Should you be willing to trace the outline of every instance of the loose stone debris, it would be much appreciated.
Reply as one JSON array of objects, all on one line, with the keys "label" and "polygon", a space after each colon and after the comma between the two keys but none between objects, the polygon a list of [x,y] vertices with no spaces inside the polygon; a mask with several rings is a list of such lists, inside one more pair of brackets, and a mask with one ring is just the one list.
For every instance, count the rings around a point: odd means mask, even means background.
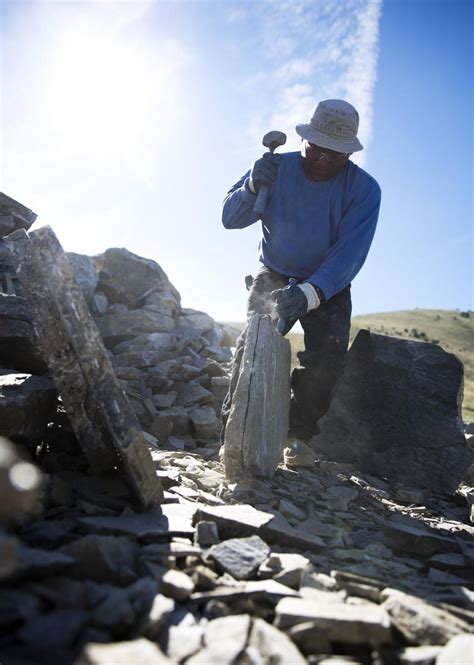
[{"label": "loose stone debris", "polygon": [[[15,274],[1,298],[21,305],[25,324],[23,349],[30,349],[19,367],[0,340],[0,361],[4,367],[0,394],[0,466],[0,663],[7,665],[115,665],[122,663],[208,665],[463,665],[472,664],[474,611],[474,527],[470,519],[474,495],[469,472],[454,492],[450,475],[444,488],[440,477],[432,488],[360,469],[356,464],[321,456],[312,468],[288,469],[281,463],[265,476],[229,478],[219,458],[219,409],[229,378],[230,342],[224,330],[206,314],[181,307],[179,295],[157,263],[114,248],[95,258],[75,256],[70,259],[90,312],[102,333],[106,354],[138,420],[149,456],[149,471],[158,478],[164,494],[159,504],[143,511],[118,470],[95,465],[79,442],[63,399],[57,397],[38,348],[31,307]],[[39,379],[44,382],[44,403],[35,400],[23,388]],[[10,207],[0,195],[0,213],[15,220],[16,201]],[[0,228],[12,232],[17,227],[7,220]]]}]

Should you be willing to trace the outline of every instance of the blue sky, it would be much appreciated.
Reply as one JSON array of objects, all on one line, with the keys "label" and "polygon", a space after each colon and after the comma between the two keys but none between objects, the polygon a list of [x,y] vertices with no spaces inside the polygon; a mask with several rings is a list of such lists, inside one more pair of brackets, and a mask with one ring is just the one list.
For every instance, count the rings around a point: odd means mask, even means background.
[{"label": "blue sky", "polygon": [[37,226],[51,224],[66,250],[94,255],[110,247],[123,247],[159,262],[181,293],[184,306],[205,310],[219,320],[244,320],[246,295],[243,276],[257,271],[258,226],[240,231],[225,231],[220,222],[221,201],[228,190],[262,153],[261,136],[271,128],[288,132],[287,150],[299,149],[294,125],[307,119],[320,99],[339,96],[355,104],[361,115],[360,137],[366,147],[357,162],[378,180],[384,192],[379,225],[369,257],[353,284],[354,314],[415,308],[472,308],[472,67],[473,3],[459,0],[338,0],[255,2],[207,2],[4,0],[1,6],[1,190],[38,212]]}]

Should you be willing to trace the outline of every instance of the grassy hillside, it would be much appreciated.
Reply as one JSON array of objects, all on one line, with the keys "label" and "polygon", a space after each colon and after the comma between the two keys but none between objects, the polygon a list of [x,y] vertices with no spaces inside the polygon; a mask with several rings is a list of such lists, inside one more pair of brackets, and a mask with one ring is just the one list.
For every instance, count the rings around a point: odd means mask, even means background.
[{"label": "grassy hillside", "polygon": [[[463,419],[474,421],[474,313],[455,310],[432,310],[416,309],[407,311],[391,312],[359,316],[352,318],[351,335],[351,343],[360,329],[364,328],[383,334],[436,343],[449,353],[453,353],[463,362],[465,375],[463,410]],[[303,348],[303,335],[298,333],[290,333],[288,337],[292,347],[292,365],[298,364],[296,353]],[[235,330],[242,330],[243,324],[234,323],[228,324]]]}]

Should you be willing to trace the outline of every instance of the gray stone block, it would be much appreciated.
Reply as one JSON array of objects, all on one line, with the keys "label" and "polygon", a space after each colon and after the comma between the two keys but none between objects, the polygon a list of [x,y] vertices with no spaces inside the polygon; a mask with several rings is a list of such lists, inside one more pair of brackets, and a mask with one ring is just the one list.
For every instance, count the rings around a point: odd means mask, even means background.
[{"label": "gray stone block", "polygon": [[337,461],[353,463],[361,470],[416,487],[423,487],[453,493],[462,480],[473,458],[473,453],[466,444],[460,410],[462,401],[463,367],[458,358],[434,344],[380,335],[361,329],[348,353],[344,373],[339,383],[329,411],[319,423],[321,432],[316,441],[319,450]]},{"label": "gray stone block", "polygon": [[10,373],[2,376],[0,370],[0,435],[16,438],[38,440],[45,435],[48,423],[53,419],[57,398],[57,392],[50,378],[34,376],[27,374],[16,374]]},{"label": "gray stone block", "polygon": [[18,229],[23,229],[27,230],[33,224],[37,217],[37,216],[34,212],[15,200],[0,191],[0,216],[11,216],[13,219],[14,227],[9,230],[8,233]]},{"label": "gray stone block", "polygon": [[18,370],[22,372],[37,373],[43,373],[47,370],[47,366],[39,352],[38,345],[33,326],[29,309],[24,298],[13,295],[0,294],[0,367]]},{"label": "gray stone block", "polygon": [[224,460],[227,478],[234,480],[246,475],[273,476],[281,458],[282,450],[287,439],[290,395],[290,370],[291,358],[290,343],[276,331],[269,316],[254,315],[250,321],[245,333],[245,345],[240,366],[238,381],[233,395],[230,413],[226,428]]},{"label": "gray stone block", "polygon": [[122,470],[132,493],[143,506],[150,506],[162,498],[162,492],[141,427],[115,375],[106,350],[80,290],[74,280],[66,255],[51,228],[44,227],[27,235],[23,230],[9,236],[8,245],[21,267],[19,275],[30,305],[35,330],[45,359],[79,442],[95,471],[108,470],[116,467]]}]

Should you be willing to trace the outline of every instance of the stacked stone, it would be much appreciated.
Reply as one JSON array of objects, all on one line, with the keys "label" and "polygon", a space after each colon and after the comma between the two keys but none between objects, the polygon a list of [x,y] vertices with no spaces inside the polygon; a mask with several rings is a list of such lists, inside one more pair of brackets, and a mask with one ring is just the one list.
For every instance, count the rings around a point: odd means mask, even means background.
[{"label": "stacked stone", "polygon": [[15,266],[9,250],[4,241],[4,237],[19,229],[28,229],[36,219],[37,215],[24,206],[0,192],[0,369],[24,371],[35,373],[44,373],[46,369],[45,363],[37,352],[35,336],[26,301],[22,296],[20,286],[17,279]]},{"label": "stacked stone", "polygon": [[93,314],[117,375],[144,431],[150,434],[149,442],[178,449],[202,447],[218,441],[220,425],[220,410],[229,382],[225,365],[231,358],[231,351],[225,344],[229,343],[223,328],[205,313],[181,307],[180,295],[159,265],[154,261],[142,258],[124,249],[111,248],[95,258],[69,253],[68,257],[78,283]]}]

